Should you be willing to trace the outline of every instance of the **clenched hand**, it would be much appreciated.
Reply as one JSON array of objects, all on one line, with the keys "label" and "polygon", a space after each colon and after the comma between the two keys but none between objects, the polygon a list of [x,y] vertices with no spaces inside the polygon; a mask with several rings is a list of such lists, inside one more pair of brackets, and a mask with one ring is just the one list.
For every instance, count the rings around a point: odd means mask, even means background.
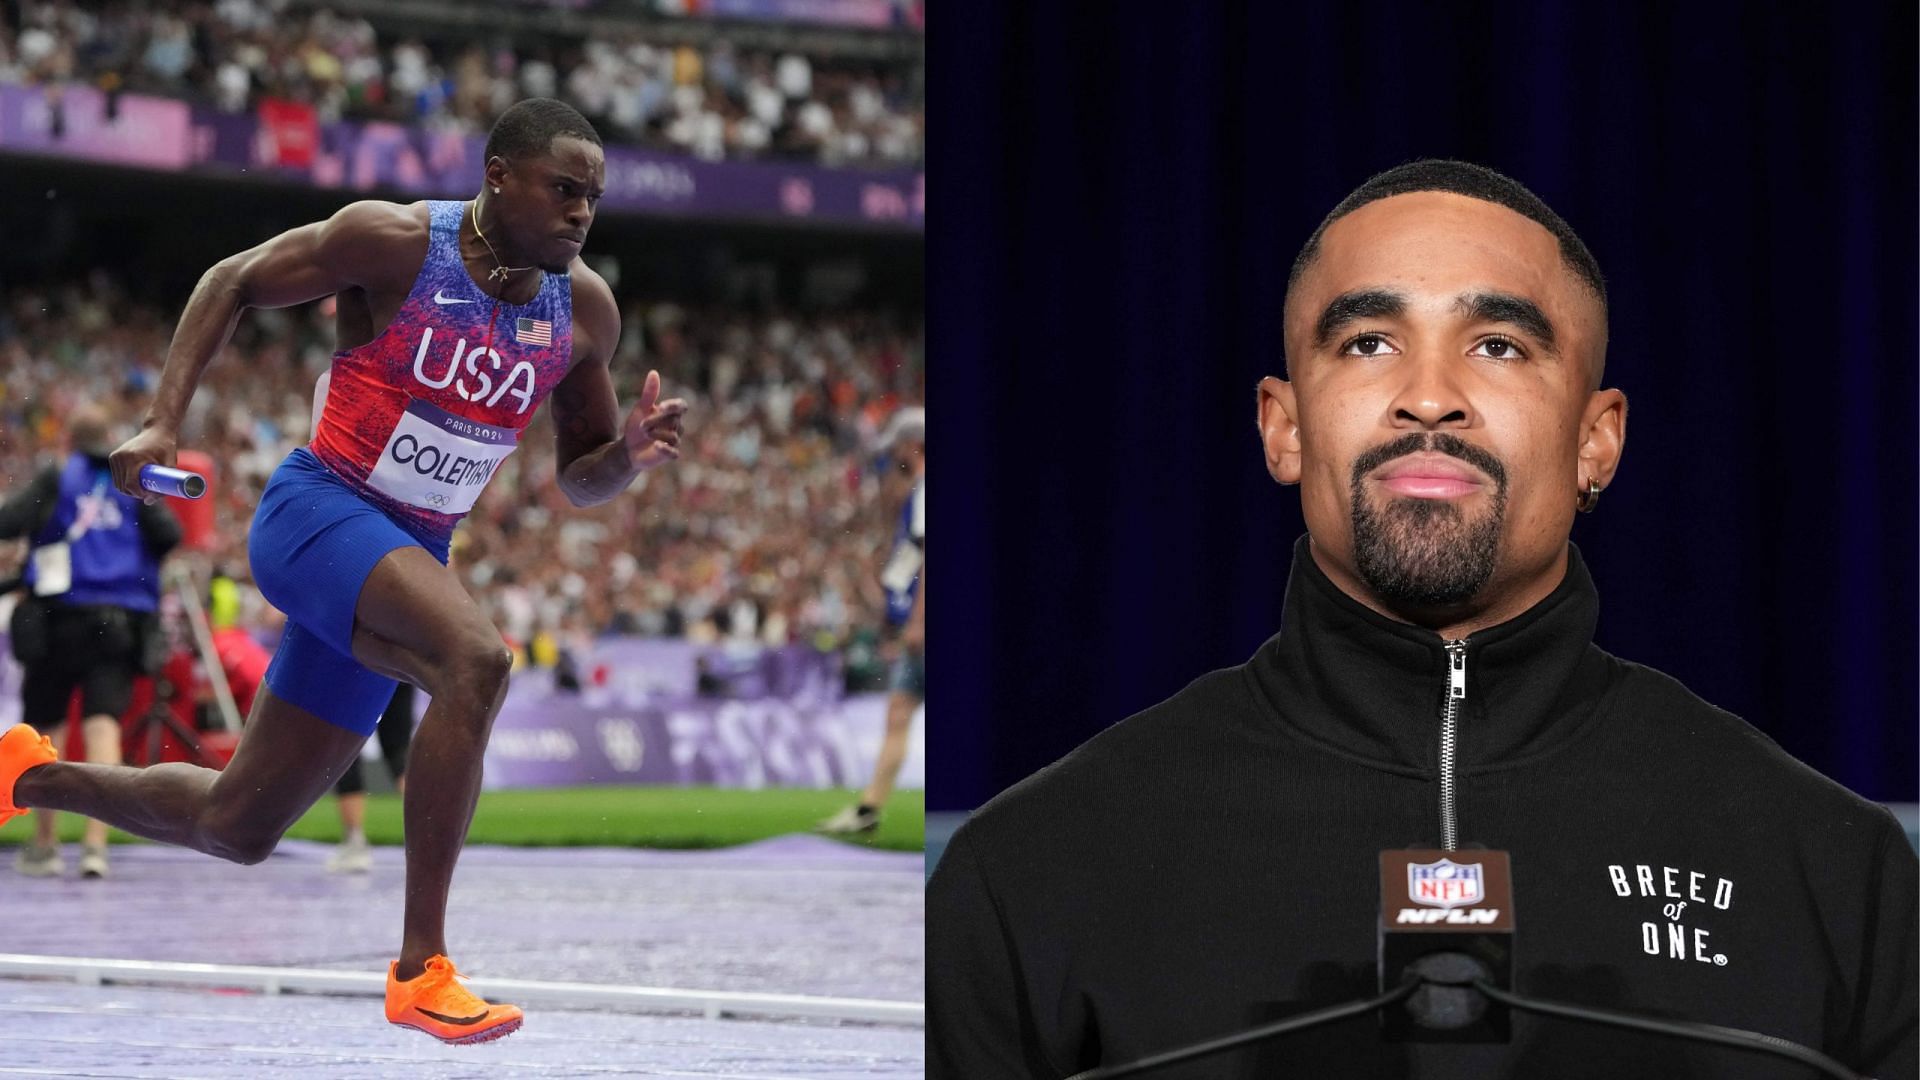
[{"label": "clenched hand", "polygon": [[140,486],[139,475],[142,467],[149,464],[173,467],[176,459],[177,435],[159,425],[144,429],[112,452],[108,458],[115,488],[150,505],[157,502],[163,497]]}]

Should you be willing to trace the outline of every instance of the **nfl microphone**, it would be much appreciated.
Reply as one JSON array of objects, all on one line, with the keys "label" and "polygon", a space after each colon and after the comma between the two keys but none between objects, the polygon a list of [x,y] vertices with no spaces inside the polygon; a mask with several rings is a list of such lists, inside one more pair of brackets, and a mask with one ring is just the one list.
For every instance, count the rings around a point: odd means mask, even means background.
[{"label": "nfl microphone", "polygon": [[1311,1010],[1224,1036],[1169,1049],[1132,1061],[1083,1070],[1067,1080],[1119,1080],[1373,1011],[1382,1014],[1382,1037],[1389,1041],[1440,1043],[1506,1043],[1510,1041],[1512,1008],[1560,1019],[1650,1032],[1682,1040],[1709,1043],[1801,1062],[1836,1080],[1861,1080],[1851,1069],[1816,1050],[1773,1036],[1710,1024],[1653,1017],[1531,997],[1513,990],[1515,914],[1509,853],[1474,848],[1450,850],[1417,849],[1380,851],[1381,894],[1378,948],[1379,997]]},{"label": "nfl microphone", "polygon": [[1380,852],[1381,904],[1378,943],[1379,989],[1384,993],[1409,981],[1424,981],[1401,1008],[1382,1011],[1383,1035],[1389,1041],[1432,1042],[1509,1042],[1511,1030],[1509,1008],[1476,989],[1474,983],[1487,983],[1503,991],[1512,989],[1514,922],[1510,860],[1507,852],[1476,849],[1447,851],[1415,849]]},{"label": "nfl microphone", "polygon": [[1402,1007],[1382,1009],[1383,1037],[1389,1041],[1428,1042],[1510,1042],[1512,1007],[1564,1019],[1634,1029],[1764,1053],[1801,1062],[1837,1080],[1858,1080],[1849,1068],[1818,1051],[1777,1037],[1704,1023],[1669,1020],[1534,998],[1512,990],[1515,921],[1509,853],[1484,849],[1382,851],[1380,858],[1382,887],[1379,938],[1379,988],[1384,992],[1418,982]]}]

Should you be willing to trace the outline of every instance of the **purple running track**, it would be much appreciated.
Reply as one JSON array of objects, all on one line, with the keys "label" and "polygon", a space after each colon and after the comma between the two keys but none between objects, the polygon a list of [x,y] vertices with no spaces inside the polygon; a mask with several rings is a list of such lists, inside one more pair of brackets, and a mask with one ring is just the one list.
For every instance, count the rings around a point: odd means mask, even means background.
[{"label": "purple running track", "polygon": [[[924,966],[923,856],[878,851],[797,835],[719,852],[469,847],[457,870],[448,915],[449,946],[463,973],[505,978],[920,1001]],[[819,1021],[764,1021],[535,1009],[521,1032],[486,1046],[452,1047],[386,1025],[374,998],[282,996],[126,986],[92,987],[0,978],[0,1028],[36,1033],[9,1046],[0,1076],[562,1076],[909,1077],[924,1073],[923,1032],[917,1027]],[[342,877],[324,871],[329,846],[289,840],[264,864],[246,868],[162,845],[115,846],[108,880],[78,880],[71,846],[63,879],[28,879],[0,867],[0,906],[9,916],[0,952],[379,971],[398,953],[402,902],[402,856],[398,848],[375,848],[372,874]]]}]

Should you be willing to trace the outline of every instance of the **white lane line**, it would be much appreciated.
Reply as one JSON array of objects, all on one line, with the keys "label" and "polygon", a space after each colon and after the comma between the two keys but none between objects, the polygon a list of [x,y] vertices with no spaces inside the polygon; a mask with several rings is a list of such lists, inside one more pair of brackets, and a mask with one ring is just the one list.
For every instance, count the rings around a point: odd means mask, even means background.
[{"label": "white lane line", "polygon": [[[285,1030],[287,1022],[284,1017],[190,1013],[159,1009],[149,1006],[109,1003],[98,1006],[71,1006],[48,1003],[0,1003],[0,1014],[71,1015],[118,1019],[123,1015],[169,1024],[202,1023],[224,1026],[247,1025]],[[762,1054],[779,1051],[765,1043],[718,1041],[707,1038],[661,1038],[655,1032],[614,1038],[523,1028],[511,1037],[519,1047],[532,1043],[562,1043],[572,1046],[591,1044],[617,1047],[638,1046],[660,1049],[702,1049],[716,1053]],[[303,1032],[334,1031],[362,1039],[377,1025],[384,1031],[384,1019],[361,1022],[331,1021],[303,1015],[300,1022]],[[852,1061],[872,1060],[874,1053],[808,1046],[809,1058],[842,1058]],[[643,1023],[700,1022],[695,1018],[678,1016],[630,1018]],[[849,1028],[807,1029],[820,1032],[855,1031]],[[161,994],[169,991],[143,989],[145,993]],[[174,991],[180,994],[197,994],[205,991]]]},{"label": "white lane line", "polygon": [[[622,1008],[644,1011],[697,1012],[711,1019],[751,1016],[813,1017],[925,1026],[925,1003],[808,995],[604,985],[477,977],[468,981],[472,991],[490,1000],[508,1000],[525,1007]],[[285,991],[384,996],[384,973],[316,969],[13,954],[0,954],[0,975],[52,977],[94,986],[103,983],[178,983],[261,990],[271,995]]]},{"label": "white lane line", "polygon": [[[445,1059],[437,1057],[372,1054],[361,1051],[348,1055],[322,1050],[280,1046],[135,1040],[117,1037],[105,1040],[36,1035],[33,1042],[43,1045],[71,1045],[91,1048],[124,1047],[135,1049],[299,1057],[346,1065],[371,1064],[398,1064],[415,1068]],[[577,1063],[555,1064],[511,1060],[470,1064],[533,1071],[549,1075],[574,1076],[589,1074],[674,1076],[683,1077],[723,1077],[729,1080],[809,1080],[803,1075],[788,1073],[769,1073],[679,1069],[639,1066],[647,1071],[635,1074],[633,1064],[595,1065]],[[423,1046],[422,1050],[438,1050],[438,1046]]]},{"label": "white lane line", "polygon": [[85,1076],[90,1080],[153,1080],[158,1076],[164,1080],[216,1080],[210,1076],[187,1076],[181,1072],[70,1072],[64,1068],[47,1068],[41,1065],[31,1068],[14,1068],[9,1065],[0,1065],[0,1073],[9,1076]]}]

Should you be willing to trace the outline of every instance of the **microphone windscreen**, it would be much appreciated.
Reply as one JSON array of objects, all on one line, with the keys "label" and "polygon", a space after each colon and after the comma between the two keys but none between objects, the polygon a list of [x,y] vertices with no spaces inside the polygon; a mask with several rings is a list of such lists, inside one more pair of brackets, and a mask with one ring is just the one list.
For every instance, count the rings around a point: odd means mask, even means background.
[{"label": "microphone windscreen", "polygon": [[1384,993],[1409,979],[1424,978],[1454,985],[1425,985],[1401,1007],[1383,1011],[1384,1037],[1392,1041],[1435,1042],[1507,1042],[1510,1037],[1510,1011],[1469,985],[1483,978],[1501,989],[1511,989],[1515,921],[1509,853],[1474,848],[1450,851],[1417,849],[1380,852],[1379,989]]}]

